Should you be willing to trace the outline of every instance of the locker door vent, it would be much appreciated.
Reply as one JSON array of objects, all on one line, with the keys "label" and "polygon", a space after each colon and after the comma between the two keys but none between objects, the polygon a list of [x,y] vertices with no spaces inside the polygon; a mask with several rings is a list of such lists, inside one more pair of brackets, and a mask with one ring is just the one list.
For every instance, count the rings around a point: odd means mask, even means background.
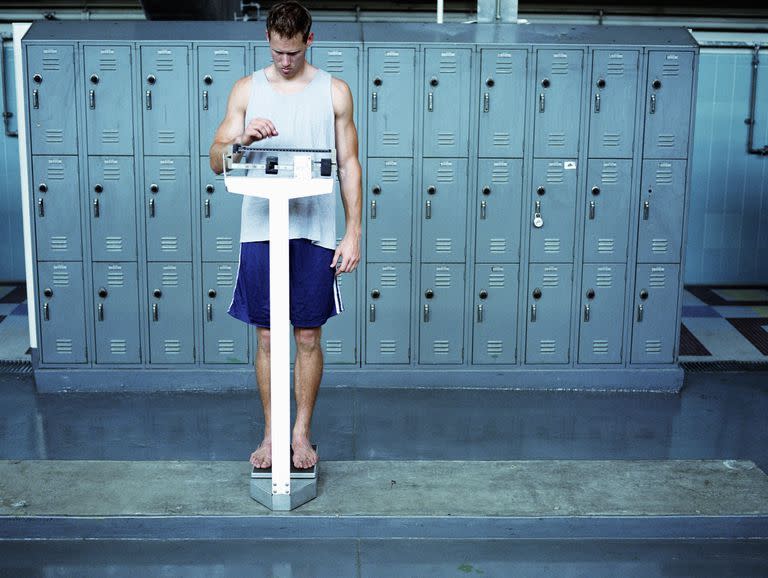
[{"label": "locker door vent", "polygon": [[58,354],[65,355],[71,355],[73,351],[73,343],[71,339],[60,338],[56,340],[56,350]]},{"label": "locker door vent", "polygon": [[230,339],[218,339],[218,353],[221,355],[233,355],[235,351],[235,345],[234,340]]},{"label": "locker door vent", "polygon": [[110,353],[117,356],[124,355],[127,353],[127,343],[125,339],[111,339],[109,343]]},{"label": "locker door vent", "polygon": [[166,355],[177,355],[181,353],[181,344],[180,340],[176,339],[165,339],[164,342],[164,351]]}]

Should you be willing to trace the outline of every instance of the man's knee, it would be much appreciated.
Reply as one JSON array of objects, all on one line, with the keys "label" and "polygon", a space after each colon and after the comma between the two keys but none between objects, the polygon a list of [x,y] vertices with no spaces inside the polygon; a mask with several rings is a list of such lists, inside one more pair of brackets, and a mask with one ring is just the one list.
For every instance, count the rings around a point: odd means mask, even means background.
[{"label": "man's knee", "polygon": [[267,328],[258,327],[257,330],[258,344],[257,346],[259,351],[266,354],[270,354],[270,330]]},{"label": "man's knee", "polygon": [[321,345],[321,328],[317,327],[318,328],[294,328],[294,334],[296,342],[297,350],[303,353],[312,353],[320,349]]}]

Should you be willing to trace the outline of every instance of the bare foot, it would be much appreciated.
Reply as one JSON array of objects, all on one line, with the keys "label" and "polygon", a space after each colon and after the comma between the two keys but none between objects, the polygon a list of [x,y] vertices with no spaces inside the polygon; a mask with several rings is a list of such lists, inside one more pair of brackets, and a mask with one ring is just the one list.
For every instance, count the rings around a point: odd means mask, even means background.
[{"label": "bare foot", "polygon": [[250,463],[257,468],[264,469],[271,467],[272,459],[271,439],[265,438],[256,450],[251,454]]},{"label": "bare foot", "polygon": [[296,468],[303,469],[307,469],[313,467],[317,462],[317,455],[312,447],[308,437],[294,434],[292,443],[293,455],[293,463]]}]

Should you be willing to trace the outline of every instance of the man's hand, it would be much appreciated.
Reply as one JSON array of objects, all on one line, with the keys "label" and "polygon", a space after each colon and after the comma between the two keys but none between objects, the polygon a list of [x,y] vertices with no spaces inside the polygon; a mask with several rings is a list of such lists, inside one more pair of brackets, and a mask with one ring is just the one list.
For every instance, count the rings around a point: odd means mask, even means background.
[{"label": "man's hand", "polygon": [[342,239],[335,252],[333,260],[330,266],[336,269],[336,276],[342,273],[352,272],[356,269],[360,259],[360,234],[348,233]]},{"label": "man's hand", "polygon": [[278,133],[274,125],[269,119],[259,118],[254,118],[249,122],[240,138],[240,144],[244,146],[248,146],[254,142],[278,135]]}]

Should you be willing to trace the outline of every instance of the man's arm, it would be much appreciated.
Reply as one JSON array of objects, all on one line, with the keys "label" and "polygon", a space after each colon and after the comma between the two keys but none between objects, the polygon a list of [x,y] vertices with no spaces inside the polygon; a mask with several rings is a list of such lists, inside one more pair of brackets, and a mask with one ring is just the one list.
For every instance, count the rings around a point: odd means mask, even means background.
[{"label": "man's arm", "polygon": [[250,94],[251,76],[246,76],[236,82],[230,94],[227,105],[227,109],[225,117],[215,133],[213,142],[209,151],[210,164],[212,171],[219,175],[224,171],[223,162],[223,155],[229,146],[236,143],[248,146],[253,142],[277,135],[277,131],[271,121],[267,119],[257,118],[252,119],[244,129],[245,121],[245,116]]},{"label": "man's arm", "polygon": [[352,95],[348,85],[340,79],[332,78],[332,98],[335,117],[335,139],[340,185],[346,220],[346,229],[345,234],[336,250],[331,267],[335,267],[339,263],[337,273],[354,271],[359,263],[360,255],[362,199],[361,167],[358,158],[358,141],[356,128],[354,124]]}]

